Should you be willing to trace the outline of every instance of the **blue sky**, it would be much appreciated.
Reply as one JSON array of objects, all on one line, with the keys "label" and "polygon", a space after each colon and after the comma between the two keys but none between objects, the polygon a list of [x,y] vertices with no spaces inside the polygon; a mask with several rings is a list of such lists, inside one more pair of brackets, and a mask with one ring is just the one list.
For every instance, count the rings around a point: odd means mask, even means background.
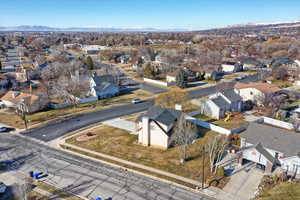
[{"label": "blue sky", "polygon": [[171,0],[73,0],[5,0],[1,2],[0,21],[0,26],[31,25],[42,25],[58,27],[84,27],[88,26],[111,27],[142,27],[165,28],[180,28],[203,29],[250,22],[281,21],[294,20],[300,20],[300,0]]}]

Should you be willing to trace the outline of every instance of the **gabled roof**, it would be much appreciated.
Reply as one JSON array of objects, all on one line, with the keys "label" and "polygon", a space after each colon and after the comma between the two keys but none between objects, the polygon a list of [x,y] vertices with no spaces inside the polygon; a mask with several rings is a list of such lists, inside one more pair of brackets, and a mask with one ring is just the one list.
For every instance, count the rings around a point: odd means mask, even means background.
[{"label": "gabled roof", "polygon": [[214,103],[220,108],[228,107],[229,105],[229,103],[221,96],[216,97],[218,98],[209,99]]},{"label": "gabled roof", "polygon": [[94,75],[92,78],[96,84],[96,85],[100,85],[104,82],[114,83],[115,81],[114,77],[111,75],[102,75],[100,76]]},{"label": "gabled roof", "polygon": [[12,91],[8,91],[0,100],[2,100],[14,103],[14,104],[18,104],[22,102],[23,98],[27,105],[31,105],[38,102],[37,101],[41,98],[40,97],[35,95],[21,92]]},{"label": "gabled roof", "polygon": [[261,143],[258,143],[258,144],[245,147],[240,149],[242,152],[247,150],[249,149],[253,149],[253,148],[258,152],[263,155],[266,159],[272,163],[275,163],[276,161],[275,157],[274,157],[263,147]]},{"label": "gabled roof", "polygon": [[101,82],[99,85],[98,83],[96,87],[94,87],[96,91],[102,91],[107,89],[112,86],[116,86],[115,85],[109,82]]},{"label": "gabled roof", "polygon": [[246,131],[241,134],[241,137],[246,139],[247,144],[248,143],[253,144],[261,143],[264,147],[277,151],[284,153],[285,158],[286,157],[295,156],[300,152],[300,133],[298,133],[279,128],[273,127],[268,125],[257,123],[250,123]]},{"label": "gabled roof", "polygon": [[262,92],[263,93],[267,94],[274,93],[282,90],[278,87],[274,85],[266,83],[238,83],[234,86],[236,89],[253,88],[254,88]]},{"label": "gabled roof", "polygon": [[221,93],[232,102],[240,101],[243,99],[233,90],[226,90],[222,92]]},{"label": "gabled roof", "polygon": [[174,109],[164,108],[160,106],[153,106],[148,109],[147,113],[140,115],[137,119],[137,121],[141,121],[142,119],[142,117],[148,117],[149,119],[157,121],[168,126],[171,125],[179,119],[182,113],[182,111],[176,110]]},{"label": "gabled roof", "polygon": [[273,59],[271,63],[271,67],[278,67],[282,65],[293,64],[294,62],[294,61],[288,58],[280,58],[276,59]]}]

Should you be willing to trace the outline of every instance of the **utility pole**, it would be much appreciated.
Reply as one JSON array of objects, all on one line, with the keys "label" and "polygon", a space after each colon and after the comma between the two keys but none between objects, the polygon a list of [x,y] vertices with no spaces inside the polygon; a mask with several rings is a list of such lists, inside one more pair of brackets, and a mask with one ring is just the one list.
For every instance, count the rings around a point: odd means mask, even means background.
[{"label": "utility pole", "polygon": [[202,190],[204,190],[204,184],[205,180],[204,175],[205,172],[204,171],[205,155],[205,147],[203,144],[203,146],[202,153],[203,151],[202,160]]},{"label": "utility pole", "polygon": [[17,114],[21,117],[24,122],[25,127],[26,131],[28,127],[27,126],[26,112],[26,108],[25,101],[23,98],[22,101],[19,105],[17,109]]}]

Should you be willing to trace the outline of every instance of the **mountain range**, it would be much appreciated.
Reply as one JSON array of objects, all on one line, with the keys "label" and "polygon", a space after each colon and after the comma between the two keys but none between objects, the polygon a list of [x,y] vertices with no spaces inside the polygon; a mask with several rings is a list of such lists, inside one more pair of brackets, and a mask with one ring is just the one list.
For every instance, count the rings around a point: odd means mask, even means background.
[{"label": "mountain range", "polygon": [[[180,28],[176,29],[169,29],[147,28],[129,28],[107,27],[79,27],[61,28],[45,26],[20,25],[22,26],[0,26],[0,31],[27,31],[38,32],[47,31],[56,32],[54,31],[71,32],[181,32],[192,31],[189,29]],[[212,30],[225,29],[248,28],[256,27],[265,28],[280,28],[285,27],[283,28],[296,27],[300,27],[300,20],[294,20],[296,21],[276,22],[262,22],[242,24],[232,25],[224,27],[217,28],[213,28]]]}]

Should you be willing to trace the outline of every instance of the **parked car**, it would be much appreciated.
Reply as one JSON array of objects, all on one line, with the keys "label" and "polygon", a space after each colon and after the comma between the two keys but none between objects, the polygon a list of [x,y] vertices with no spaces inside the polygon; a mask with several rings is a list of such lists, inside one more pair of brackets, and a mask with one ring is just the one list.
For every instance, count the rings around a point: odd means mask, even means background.
[{"label": "parked car", "polygon": [[133,99],[132,102],[134,104],[141,103],[142,101],[143,100],[136,98],[138,99]]},{"label": "parked car", "polygon": [[3,132],[9,132],[15,130],[14,128],[4,127],[5,126],[0,126],[0,133]]},{"label": "parked car", "polygon": [[7,187],[4,183],[0,182],[0,194],[6,193],[5,192],[7,188]]}]

